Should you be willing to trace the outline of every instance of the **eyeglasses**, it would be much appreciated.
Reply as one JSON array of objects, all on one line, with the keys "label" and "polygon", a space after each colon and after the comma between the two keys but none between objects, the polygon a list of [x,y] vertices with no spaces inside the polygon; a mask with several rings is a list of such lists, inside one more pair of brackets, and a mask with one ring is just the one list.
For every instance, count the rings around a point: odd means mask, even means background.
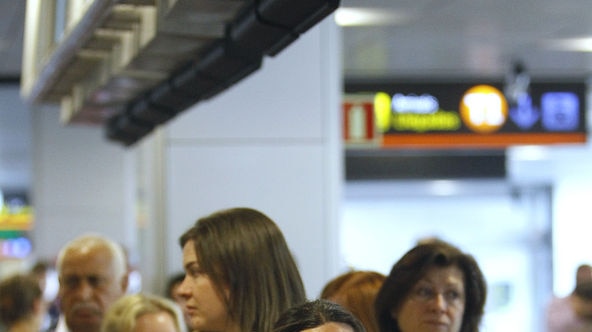
[{"label": "eyeglasses", "polygon": [[464,305],[465,297],[464,299],[464,294],[462,291],[454,289],[447,289],[443,291],[436,290],[436,287],[426,286],[419,286],[414,289],[410,295],[410,298],[419,302],[427,303],[438,298],[438,296],[442,296],[442,298],[448,306],[457,307]]}]

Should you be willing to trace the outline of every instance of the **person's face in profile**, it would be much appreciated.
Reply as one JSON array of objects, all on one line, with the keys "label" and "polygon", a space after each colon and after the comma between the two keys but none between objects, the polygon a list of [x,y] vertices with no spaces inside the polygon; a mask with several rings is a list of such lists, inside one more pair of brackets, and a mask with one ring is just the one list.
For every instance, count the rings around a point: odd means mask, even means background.
[{"label": "person's face in profile", "polygon": [[193,241],[188,241],[183,248],[183,263],[186,274],[185,278],[177,290],[177,294],[183,298],[183,307],[185,314],[189,319],[189,324],[194,329],[200,331],[226,331],[231,332],[240,330],[237,323],[233,322],[230,318],[224,300],[216,290],[215,284],[200,266],[196,253]]},{"label": "person's face in profile", "polygon": [[309,329],[303,330],[300,332],[354,332],[353,328],[349,325],[343,323],[333,322],[329,322],[317,327]]},{"label": "person's face in profile", "polygon": [[451,266],[447,267],[433,267],[429,269],[425,276],[418,281],[411,290],[407,297],[403,302],[399,310],[394,309],[391,313],[392,317],[397,320],[401,332],[456,332],[460,331],[465,305],[465,291],[462,271],[457,266]]},{"label": "person's face in profile", "polygon": [[132,332],[178,332],[178,328],[176,327],[175,322],[172,316],[168,313],[164,311],[153,313],[144,314],[138,317],[136,321],[136,326]]}]

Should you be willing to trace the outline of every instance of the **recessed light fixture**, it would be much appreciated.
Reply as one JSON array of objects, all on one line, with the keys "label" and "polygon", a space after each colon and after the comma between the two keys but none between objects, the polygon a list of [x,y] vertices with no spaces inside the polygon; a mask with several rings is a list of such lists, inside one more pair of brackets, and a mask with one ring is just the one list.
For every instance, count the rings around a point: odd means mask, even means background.
[{"label": "recessed light fixture", "polygon": [[549,159],[549,155],[548,148],[543,146],[529,145],[522,146],[515,146],[508,149],[509,154],[511,155],[513,160],[530,161],[536,161],[545,160]]},{"label": "recessed light fixture", "polygon": [[572,38],[558,39],[548,40],[543,42],[543,47],[552,50],[564,51],[579,52],[592,52],[592,37],[582,37],[580,38]]},{"label": "recessed light fixture", "polygon": [[431,195],[440,196],[450,196],[455,195],[460,193],[460,187],[458,181],[450,180],[435,180],[430,182],[429,183],[429,191]]},{"label": "recessed light fixture", "polygon": [[338,25],[343,26],[374,26],[397,25],[410,21],[410,16],[399,11],[396,11],[385,8],[363,8],[343,7],[336,10],[335,15],[335,20]]}]

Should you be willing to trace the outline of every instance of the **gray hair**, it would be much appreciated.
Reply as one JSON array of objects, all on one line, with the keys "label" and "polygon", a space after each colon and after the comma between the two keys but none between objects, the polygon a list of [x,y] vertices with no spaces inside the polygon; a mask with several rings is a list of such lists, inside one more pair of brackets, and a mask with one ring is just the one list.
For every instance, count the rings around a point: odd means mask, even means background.
[{"label": "gray hair", "polygon": [[108,249],[113,259],[113,263],[116,270],[116,276],[121,277],[125,276],[127,272],[127,256],[122,245],[100,234],[85,234],[70,241],[59,251],[57,258],[56,267],[59,275],[62,274],[63,261],[67,253],[72,250],[78,250],[85,247],[95,248],[96,247],[102,247]]}]

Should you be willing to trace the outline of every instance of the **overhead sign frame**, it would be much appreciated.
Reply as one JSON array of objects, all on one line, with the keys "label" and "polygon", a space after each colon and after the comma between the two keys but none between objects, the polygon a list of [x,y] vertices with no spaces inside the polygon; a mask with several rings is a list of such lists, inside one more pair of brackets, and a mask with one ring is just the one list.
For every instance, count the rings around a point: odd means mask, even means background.
[{"label": "overhead sign frame", "polygon": [[[586,84],[582,82],[535,82],[531,83],[528,93],[516,103],[509,103],[503,93],[502,83],[461,82],[463,83],[424,83],[382,84],[370,83],[346,84],[346,93],[344,97],[344,138],[347,147],[412,148],[432,148],[462,149],[489,148],[496,149],[519,145],[584,144],[587,138],[586,123]],[[347,111],[360,106],[366,109],[372,104],[377,135],[367,140],[351,141],[351,122],[345,122],[353,116]]]}]

